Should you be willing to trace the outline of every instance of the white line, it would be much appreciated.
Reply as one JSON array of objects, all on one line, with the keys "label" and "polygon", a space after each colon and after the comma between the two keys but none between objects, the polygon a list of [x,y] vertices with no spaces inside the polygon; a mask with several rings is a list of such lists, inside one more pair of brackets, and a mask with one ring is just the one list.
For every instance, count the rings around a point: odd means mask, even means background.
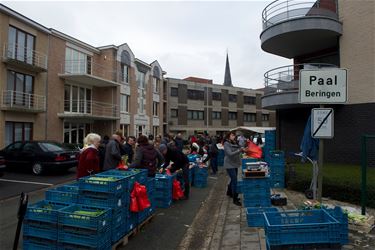
[{"label": "white line", "polygon": [[21,183],[30,184],[39,185],[52,186],[55,184],[45,183],[37,182],[23,181],[17,180],[1,179],[0,177],[0,181],[11,182]]}]

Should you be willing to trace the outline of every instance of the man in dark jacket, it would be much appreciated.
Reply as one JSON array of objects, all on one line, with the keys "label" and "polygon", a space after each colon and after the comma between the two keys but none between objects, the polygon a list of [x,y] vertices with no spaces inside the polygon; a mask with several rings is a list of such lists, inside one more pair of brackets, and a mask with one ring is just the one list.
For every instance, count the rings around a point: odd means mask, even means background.
[{"label": "man in dark jacket", "polygon": [[184,144],[181,133],[178,133],[175,138],[174,141],[175,141],[175,145],[178,150],[182,152],[183,150]]},{"label": "man in dark jacket", "polygon": [[159,147],[160,154],[161,152],[164,157],[164,162],[163,169],[164,169],[169,166],[169,164],[172,160],[173,164],[170,168],[171,173],[173,173],[180,169],[182,169],[183,173],[183,178],[185,183],[184,192],[185,199],[189,198],[190,189],[189,176],[189,161],[186,155],[180,151],[174,148],[168,146],[162,143]]},{"label": "man in dark jacket", "polygon": [[133,161],[134,152],[133,147],[135,143],[136,140],[134,136],[128,136],[126,144],[123,146],[124,150],[124,153],[128,156],[128,160],[127,164],[131,164]]},{"label": "man in dark jacket", "polygon": [[121,138],[118,134],[114,134],[111,139],[106,146],[105,155],[104,161],[103,170],[115,169],[117,167],[121,160],[121,155],[120,144]]},{"label": "man in dark jacket", "polygon": [[208,153],[209,154],[211,170],[212,170],[212,174],[216,174],[218,170],[218,149],[216,145],[216,140],[214,137],[211,141],[211,145],[210,143]]}]

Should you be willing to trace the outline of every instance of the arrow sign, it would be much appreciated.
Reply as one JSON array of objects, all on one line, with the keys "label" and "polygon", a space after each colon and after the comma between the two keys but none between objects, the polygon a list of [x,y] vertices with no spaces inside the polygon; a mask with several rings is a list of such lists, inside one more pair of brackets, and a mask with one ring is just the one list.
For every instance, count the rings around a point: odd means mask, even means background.
[{"label": "arrow sign", "polygon": [[311,134],[313,138],[319,138],[326,139],[333,138],[334,130],[334,113],[332,108],[314,108],[313,110],[312,108],[311,130]]}]

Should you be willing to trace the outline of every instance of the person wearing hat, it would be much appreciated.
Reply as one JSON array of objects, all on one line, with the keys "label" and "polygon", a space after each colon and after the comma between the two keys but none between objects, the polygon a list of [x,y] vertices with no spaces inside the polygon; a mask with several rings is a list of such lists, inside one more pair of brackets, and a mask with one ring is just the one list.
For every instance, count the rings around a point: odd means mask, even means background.
[{"label": "person wearing hat", "polygon": [[162,171],[167,167],[168,167],[170,162],[172,161],[173,163],[170,168],[171,173],[173,173],[180,169],[182,169],[183,173],[183,178],[185,183],[184,190],[184,198],[187,199],[189,198],[190,189],[189,176],[189,161],[186,155],[177,149],[168,146],[164,144],[160,144],[159,149],[160,153],[164,156],[164,162],[163,166],[161,170]]}]

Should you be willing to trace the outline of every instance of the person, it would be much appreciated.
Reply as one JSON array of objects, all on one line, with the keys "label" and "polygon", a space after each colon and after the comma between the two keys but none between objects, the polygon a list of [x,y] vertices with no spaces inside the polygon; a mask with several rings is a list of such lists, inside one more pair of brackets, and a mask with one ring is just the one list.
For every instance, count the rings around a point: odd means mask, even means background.
[{"label": "person", "polygon": [[163,157],[160,152],[155,149],[153,145],[149,143],[149,141],[147,137],[143,135],[140,135],[137,141],[138,145],[137,147],[134,161],[131,163],[129,167],[134,168],[140,168],[147,169],[148,171],[148,177],[155,177],[156,172],[158,168],[160,168],[163,162]]},{"label": "person", "polygon": [[100,144],[98,149],[99,151],[100,167],[100,171],[104,170],[103,169],[104,164],[105,152],[106,145],[107,145],[109,141],[109,137],[108,135],[104,135],[104,136]]},{"label": "person", "polygon": [[77,179],[78,179],[85,176],[98,173],[100,170],[100,162],[98,148],[100,144],[101,138],[98,134],[93,133],[89,133],[85,138],[84,141],[84,145],[86,145],[82,150],[80,154],[77,169],[77,176],[76,174]]},{"label": "person", "polygon": [[162,169],[159,169],[162,171],[169,166],[170,162],[172,161],[173,163],[170,168],[171,173],[173,173],[180,169],[182,169],[183,173],[183,179],[185,184],[184,189],[184,199],[188,199],[189,197],[190,190],[189,175],[189,161],[186,155],[182,152],[176,149],[171,147],[164,144],[160,144],[159,149],[159,150],[162,154],[164,157],[164,163]]},{"label": "person", "polygon": [[154,136],[151,134],[148,136],[149,144],[153,145],[154,143]]},{"label": "person", "polygon": [[176,148],[180,151],[182,152],[183,150],[184,144],[181,133],[178,133],[174,139]]},{"label": "person", "polygon": [[125,164],[131,164],[133,161],[134,152],[133,148],[135,144],[136,140],[137,139],[133,136],[128,136],[127,140],[124,146],[124,155],[125,153],[128,157],[127,163]]},{"label": "person", "polygon": [[240,147],[245,147],[246,143],[246,139],[243,134],[240,134],[238,137],[238,143]]},{"label": "person", "polygon": [[155,138],[154,143],[154,147],[157,149],[159,149],[159,147],[161,143],[161,136],[159,133]]},{"label": "person", "polygon": [[263,143],[261,135],[262,134],[258,134],[257,141],[256,139],[256,144],[259,146],[261,146]]},{"label": "person", "polygon": [[105,157],[104,161],[103,170],[115,169],[118,165],[122,159],[121,156],[120,141],[121,143],[121,136],[117,135],[118,134],[113,134],[111,139],[108,143],[106,147]]},{"label": "person", "polygon": [[238,198],[238,194],[236,189],[237,185],[237,181],[238,169],[241,165],[240,154],[245,151],[244,148],[240,148],[236,141],[236,136],[234,132],[229,132],[226,136],[226,140],[224,143],[224,168],[227,172],[230,178],[230,182],[227,191],[227,195],[233,198],[233,203],[238,206],[242,205]]},{"label": "person", "polygon": [[211,143],[209,146],[208,154],[210,159],[210,165],[213,176],[214,174],[215,176],[218,170],[218,149],[216,145],[216,139],[214,138],[212,138]]}]

